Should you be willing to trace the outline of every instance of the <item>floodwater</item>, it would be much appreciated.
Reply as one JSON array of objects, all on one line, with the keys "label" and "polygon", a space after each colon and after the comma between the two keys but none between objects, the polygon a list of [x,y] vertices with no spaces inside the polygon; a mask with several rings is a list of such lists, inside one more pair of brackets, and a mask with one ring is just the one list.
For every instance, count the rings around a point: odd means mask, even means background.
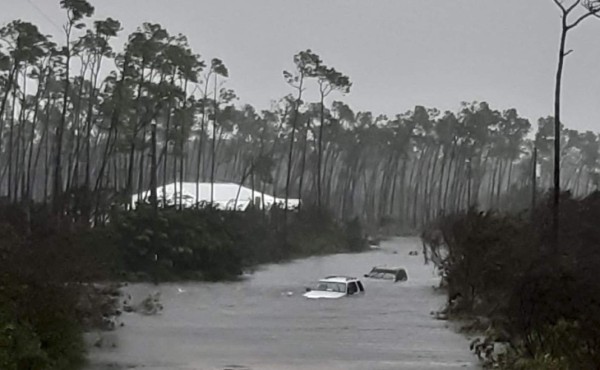
[{"label": "floodwater", "polygon": [[[125,325],[112,332],[97,334],[104,336],[101,347],[90,350],[90,370],[125,369],[172,370],[307,370],[478,369],[477,359],[469,351],[467,338],[457,333],[448,322],[435,320],[430,313],[444,305],[444,296],[432,288],[439,282],[430,265],[424,266],[419,240],[414,238],[399,238],[383,243],[380,250],[359,254],[344,254],[304,259],[285,264],[264,266],[242,282],[226,283],[195,283],[151,285],[143,284],[129,286],[125,289],[137,303],[153,292],[160,291],[164,310],[158,315],[146,316],[135,313],[124,313],[121,318]],[[397,283],[363,280],[366,294],[334,300],[309,300],[302,297],[305,288],[324,276],[337,274],[361,277],[375,265],[402,266],[407,269],[409,281]],[[409,250],[419,250],[419,256],[408,256]]]}]

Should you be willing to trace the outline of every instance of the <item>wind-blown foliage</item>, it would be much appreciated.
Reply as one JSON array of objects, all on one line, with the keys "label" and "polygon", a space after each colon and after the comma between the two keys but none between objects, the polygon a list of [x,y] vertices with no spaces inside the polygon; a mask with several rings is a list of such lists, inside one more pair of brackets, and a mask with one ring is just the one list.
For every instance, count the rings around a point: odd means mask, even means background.
[{"label": "wind-blown foliage", "polygon": [[[120,33],[120,23],[112,18],[88,22],[94,8],[85,1],[62,1],[68,17],[64,27],[69,40],[65,46],[57,46],[28,22],[14,21],[1,28],[0,53],[0,194],[13,203],[50,203],[56,216],[91,225],[105,220],[112,204],[128,205],[131,195],[150,189],[156,205],[164,195],[153,191],[160,185],[173,182],[231,181],[287,198],[300,197],[304,203],[330,209],[337,218],[348,220],[358,217],[372,226],[389,224],[412,230],[441,214],[447,214],[476,205],[483,209],[529,208],[526,194],[532,194],[532,150],[535,145],[539,152],[538,188],[552,186],[552,118],[540,118],[537,130],[513,108],[500,111],[483,102],[463,103],[458,112],[444,112],[420,106],[392,117],[356,111],[341,101],[326,102],[332,92],[350,93],[351,79],[327,64],[313,50],[302,51],[292,58],[296,69],[283,75],[296,94],[274,102],[270,110],[258,111],[249,105],[237,104],[235,93],[222,85],[230,72],[218,57],[206,62],[190,47],[184,35],[172,35],[159,24],[145,23],[129,36],[123,48],[114,48],[112,40]],[[587,194],[598,186],[598,134],[591,132],[582,133],[562,128],[562,187],[577,195]],[[320,93],[319,102],[304,101],[307,88]]]},{"label": "wind-blown foliage", "polygon": [[274,207],[265,215],[260,209],[251,208],[243,212],[220,211],[211,207],[179,210],[176,206],[161,208],[156,215],[149,204],[141,204],[134,211],[115,210],[108,225],[95,228],[96,235],[101,236],[94,244],[99,248],[114,250],[113,270],[124,274],[123,278],[130,280],[149,280],[160,281],[180,279],[213,281],[238,278],[244,270],[260,263],[278,262],[287,259],[328,253],[359,252],[366,249],[366,241],[363,236],[360,223],[352,222],[345,228],[336,222],[332,215],[314,208],[308,208],[291,216],[287,225],[289,234],[287,241],[282,243],[280,235],[283,229],[282,209]]},{"label": "wind-blown foliage", "polygon": [[484,328],[489,340],[505,342],[509,348],[507,356],[487,357],[507,369],[595,369],[599,362],[600,326],[598,320],[600,316],[600,286],[597,282],[596,273],[600,267],[600,254],[597,249],[600,233],[595,223],[600,211],[600,193],[596,192],[583,199],[574,199],[567,193],[561,197],[561,226],[559,244],[559,256],[555,254],[554,243],[550,229],[552,225],[552,200],[549,194],[532,215],[521,215],[477,212],[473,210],[440,218],[426,229],[423,235],[430,257],[440,270],[448,289],[449,313],[456,315],[471,315],[488,317],[488,323]]},{"label": "wind-blown foliage", "polygon": [[[530,207],[532,195],[554,185],[555,162],[561,167],[560,187],[576,197],[586,196],[600,186],[600,139],[596,133],[566,129],[558,115],[538,119],[537,129],[514,108],[496,109],[486,102],[463,102],[456,113],[419,105],[390,117],[367,111],[357,112],[334,94],[350,94],[353,80],[309,49],[298,52],[282,75],[293,94],[274,100],[269,110],[238,103],[236,93],[225,86],[231,73],[221,58],[203,59],[182,34],[174,35],[159,24],[143,23],[118,46],[114,42],[123,30],[117,19],[93,20],[94,8],[87,0],[63,0],[65,44],[57,45],[33,24],[18,19],[0,27],[0,196],[7,209],[23,210],[15,220],[0,223],[0,287],[12,289],[0,291],[0,368],[69,368],[81,359],[80,327],[72,320],[79,292],[70,291],[71,283],[103,278],[85,272],[111,269],[157,280],[189,278],[220,279],[237,277],[247,266],[320,253],[361,251],[365,246],[362,225],[411,232],[433,220],[467,210],[523,210]],[[451,225],[444,235],[452,253],[441,265],[467,309],[499,312],[515,319],[506,327],[526,344],[515,349],[555,356],[536,358],[542,366],[555,366],[569,356],[543,339],[576,335],[586,340],[573,357],[598,362],[597,324],[598,312],[578,309],[598,304],[590,298],[599,296],[587,273],[599,268],[591,247],[598,239],[588,220],[597,220],[597,194],[580,201],[566,199],[564,212],[577,227],[562,229],[561,237],[572,242],[563,285],[550,271],[537,269],[538,248],[549,245],[544,235],[518,217],[473,213],[448,221]],[[173,207],[160,209],[159,185],[188,182],[233,182],[286,199],[284,209],[250,209],[245,212],[218,212],[211,208],[184,209],[181,191]],[[551,299],[568,301],[570,292],[579,302],[535,317],[518,309],[537,310],[526,297],[536,297],[554,310]],[[150,189],[149,202],[131,211],[131,196]],[[288,215],[288,198],[301,198],[302,210]],[[597,1],[573,1],[586,6],[590,17],[598,12]],[[537,225],[549,225],[548,214],[534,214]],[[526,284],[546,280],[551,291]],[[559,62],[566,56],[564,27]],[[319,94],[318,101],[307,101],[309,89]],[[562,144],[555,158],[553,144]],[[563,8],[564,19],[573,8]]]}]

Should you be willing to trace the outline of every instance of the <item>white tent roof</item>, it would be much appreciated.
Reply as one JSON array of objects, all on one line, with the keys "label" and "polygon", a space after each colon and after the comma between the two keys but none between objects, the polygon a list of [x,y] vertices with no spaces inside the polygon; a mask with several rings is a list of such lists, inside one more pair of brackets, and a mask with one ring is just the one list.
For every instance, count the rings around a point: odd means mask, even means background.
[{"label": "white tent roof", "polygon": [[[257,206],[262,207],[263,201],[266,208],[270,208],[275,203],[285,205],[285,199],[281,198],[276,198],[270,195],[255,191],[240,185],[232,183],[213,183],[213,201],[216,208],[223,209],[232,209],[236,208],[240,210],[246,209],[253,199],[258,200]],[[183,183],[172,183],[165,186],[161,186],[157,188],[157,194],[159,202],[163,202],[163,187],[166,194],[166,204],[171,205],[175,203],[174,200],[179,198],[180,191],[182,194],[184,207],[190,207],[195,205],[200,202],[211,203],[211,183],[198,183],[198,199],[196,199],[196,183],[190,182]],[[132,196],[132,204],[135,205],[138,201],[142,201],[149,198],[150,190]],[[300,204],[300,199],[288,199],[288,208],[294,208]]]}]

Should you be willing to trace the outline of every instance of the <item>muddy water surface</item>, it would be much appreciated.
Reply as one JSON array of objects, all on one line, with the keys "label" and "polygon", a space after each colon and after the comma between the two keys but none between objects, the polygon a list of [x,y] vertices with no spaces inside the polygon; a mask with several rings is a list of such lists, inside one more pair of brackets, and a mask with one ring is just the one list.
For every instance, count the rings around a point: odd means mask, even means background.
[{"label": "muddy water surface", "polygon": [[[125,289],[137,303],[150,293],[160,291],[164,311],[152,317],[127,312],[122,318],[125,326],[110,333],[104,333],[101,348],[94,348],[90,354],[90,370],[124,369],[179,370],[222,370],[226,369],[281,370],[357,370],[478,368],[476,359],[468,352],[468,340],[450,328],[447,322],[435,320],[429,313],[442,307],[445,297],[431,288],[439,282],[431,267],[423,264],[419,240],[412,238],[401,238],[382,243],[381,250],[358,254],[344,254],[306,259],[284,264],[264,266],[242,282],[230,283],[191,283],[154,286],[143,284],[129,286]],[[324,276],[336,274],[361,276],[376,265],[403,266],[408,270],[409,280],[403,283],[364,280],[366,295],[333,300],[308,300],[302,297],[305,288]],[[419,250],[419,256],[408,256],[409,250]]]}]

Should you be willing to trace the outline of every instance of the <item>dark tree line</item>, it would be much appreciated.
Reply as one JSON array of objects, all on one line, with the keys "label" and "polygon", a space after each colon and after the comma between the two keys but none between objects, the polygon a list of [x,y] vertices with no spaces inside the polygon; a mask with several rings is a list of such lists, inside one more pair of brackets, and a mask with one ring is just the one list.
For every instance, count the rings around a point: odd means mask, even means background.
[{"label": "dark tree line", "polygon": [[[337,99],[352,88],[350,78],[327,64],[310,49],[294,55],[293,69],[283,74],[293,93],[273,103],[271,109],[259,111],[248,105],[240,105],[234,92],[225,86],[228,70],[219,58],[206,61],[191,49],[184,35],[172,35],[158,24],[145,23],[129,36],[123,48],[115,50],[112,40],[122,29],[116,19],[90,20],[95,8],[85,0],[61,0],[66,17],[64,28],[67,44],[57,45],[33,24],[17,20],[3,26],[0,32],[0,193],[8,203],[44,203],[58,215],[84,223],[100,219],[113,204],[128,204],[131,195],[172,182],[235,182],[284,198],[297,198],[331,210],[342,219],[358,216],[372,224],[395,220],[410,228],[441,215],[476,205],[482,208],[529,207],[532,182],[532,148],[537,146],[540,169],[537,185],[542,188],[552,187],[552,118],[540,118],[537,130],[514,109],[499,111],[482,102],[463,103],[458,112],[444,112],[420,106],[392,117],[357,111]],[[583,133],[562,128],[560,160],[562,169],[561,186],[577,195],[587,194],[598,186],[599,138],[594,132]],[[318,93],[319,101],[306,101],[304,92],[309,89]],[[164,195],[152,190],[150,200],[156,204]]]}]

